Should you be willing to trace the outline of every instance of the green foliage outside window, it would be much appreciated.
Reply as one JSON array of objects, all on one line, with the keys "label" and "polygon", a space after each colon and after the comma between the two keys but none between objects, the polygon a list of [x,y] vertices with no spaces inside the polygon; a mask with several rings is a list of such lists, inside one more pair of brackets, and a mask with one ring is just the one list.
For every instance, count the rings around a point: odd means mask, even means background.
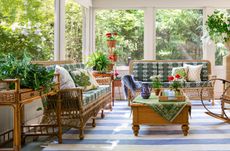
[{"label": "green foliage outside window", "polygon": [[120,54],[117,63],[117,65],[127,65],[128,61],[128,57],[130,57],[137,60],[143,59],[144,45],[143,46],[144,34],[144,11],[142,10],[97,10],[96,13],[96,50],[101,50],[105,52],[108,52],[108,48],[106,42],[107,40],[106,33],[112,32],[113,33],[117,33],[118,36],[116,38],[117,42],[115,50]]},{"label": "green foliage outside window", "polygon": [[202,59],[202,43],[201,38],[203,34],[203,17],[202,10],[176,9],[158,9],[156,16],[156,39],[157,43],[156,48],[156,58],[161,60],[176,59]]},{"label": "green foliage outside window", "polygon": [[39,0],[1,0],[0,3],[0,55],[6,54],[10,53],[19,58],[22,58],[24,51],[31,55],[33,60],[48,60],[53,58],[53,54],[54,46],[53,42],[54,40],[54,0],[45,0],[47,1]]}]

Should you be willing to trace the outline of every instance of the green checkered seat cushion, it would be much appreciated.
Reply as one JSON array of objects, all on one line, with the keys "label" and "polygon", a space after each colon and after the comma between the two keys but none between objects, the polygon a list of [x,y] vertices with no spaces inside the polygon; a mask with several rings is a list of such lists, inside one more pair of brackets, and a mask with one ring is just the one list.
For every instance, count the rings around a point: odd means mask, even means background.
[{"label": "green checkered seat cushion", "polygon": [[185,82],[184,85],[185,88],[190,88],[203,87],[201,86],[208,87],[212,87],[212,85],[211,81],[195,81],[193,82]]},{"label": "green checkered seat cushion", "polygon": [[168,75],[169,77],[172,73],[172,68],[175,67],[182,67],[183,65],[183,63],[181,62],[158,62],[158,75],[161,75],[161,81],[166,82],[168,81]]},{"label": "green checkered seat cushion", "polygon": [[101,85],[96,89],[84,92],[83,95],[83,105],[86,105],[94,101],[96,101],[97,98],[105,94],[106,94],[106,93],[111,91],[111,87],[108,85]]},{"label": "green checkered seat cushion", "polygon": [[133,65],[133,70],[131,74],[133,74],[136,81],[140,81],[147,82],[151,81],[150,78],[151,76],[156,75],[158,74],[157,69],[157,64],[159,63],[155,62],[135,62]]},{"label": "green checkered seat cushion", "polygon": [[80,68],[81,69],[83,69],[85,67],[84,64],[80,63],[77,63],[73,64],[64,64],[59,66],[63,67],[68,71],[73,71]]},{"label": "green checkered seat cushion", "polygon": [[206,62],[184,62],[184,64],[197,65],[201,65],[202,64],[203,65],[202,68],[200,76],[201,77],[201,81],[207,81],[208,79],[208,63]]}]

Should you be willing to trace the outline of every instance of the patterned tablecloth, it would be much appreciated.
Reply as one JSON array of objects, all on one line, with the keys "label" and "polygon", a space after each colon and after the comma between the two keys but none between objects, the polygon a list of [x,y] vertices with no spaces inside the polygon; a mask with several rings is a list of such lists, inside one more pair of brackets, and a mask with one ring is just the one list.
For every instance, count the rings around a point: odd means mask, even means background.
[{"label": "patterned tablecloth", "polygon": [[[140,103],[148,106],[152,108],[154,111],[167,120],[171,122],[175,119],[184,108],[186,105],[190,105],[191,107],[191,104],[188,99],[186,101],[180,102],[173,101],[167,102],[159,102],[159,101],[158,97],[153,94],[152,93],[149,99],[143,99],[139,94],[133,101],[133,103]],[[191,109],[190,112],[191,114]]]}]

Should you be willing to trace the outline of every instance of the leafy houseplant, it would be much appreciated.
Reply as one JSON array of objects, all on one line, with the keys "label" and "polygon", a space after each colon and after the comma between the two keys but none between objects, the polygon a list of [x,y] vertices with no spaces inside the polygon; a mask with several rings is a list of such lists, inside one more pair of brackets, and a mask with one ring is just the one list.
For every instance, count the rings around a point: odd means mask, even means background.
[{"label": "leafy houseplant", "polygon": [[89,56],[87,64],[87,66],[92,67],[94,70],[102,72],[106,72],[108,68],[108,67],[111,63],[106,54],[101,51],[97,51],[95,52]]},{"label": "leafy houseplant", "polygon": [[206,22],[207,29],[210,37],[213,40],[217,43],[218,42],[224,42],[226,46],[227,44],[228,49],[230,49],[230,16],[229,16],[225,13],[219,11],[215,11],[212,15],[208,16],[208,20]]},{"label": "leafy houseplant", "polygon": [[1,62],[0,67],[0,80],[6,79],[9,78],[16,78],[20,79],[20,87],[23,88],[30,88],[36,90],[40,89],[42,87],[46,90],[50,89],[53,85],[54,70],[52,70],[48,71],[46,68],[39,65],[29,63],[31,62],[31,58],[24,54],[24,56],[22,60],[19,60],[17,59],[12,55],[11,54],[6,56],[0,61]]},{"label": "leafy houseplant", "polygon": [[160,80],[160,75],[156,75],[158,76],[151,76],[150,78],[152,81],[152,86],[154,89],[156,95],[159,95],[160,89],[162,86],[162,82]]}]

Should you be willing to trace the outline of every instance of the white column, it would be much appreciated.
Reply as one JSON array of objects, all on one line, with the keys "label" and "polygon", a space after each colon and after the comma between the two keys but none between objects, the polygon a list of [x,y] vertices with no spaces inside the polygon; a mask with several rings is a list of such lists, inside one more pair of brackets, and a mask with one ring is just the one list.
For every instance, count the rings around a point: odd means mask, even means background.
[{"label": "white column", "polygon": [[144,13],[144,59],[146,60],[150,59],[155,59],[156,57],[155,53],[156,47],[156,27],[155,23],[156,13],[156,9],[151,7],[152,8],[145,8]]},{"label": "white column", "polygon": [[85,41],[82,54],[83,54],[83,61],[86,62],[87,60],[88,55],[89,55],[95,51],[95,15],[94,11],[92,7],[90,7],[86,9],[85,16],[84,21],[85,19]]},{"label": "white column", "polygon": [[[203,59],[208,60],[212,63],[211,64],[212,71],[214,71],[215,63],[215,52],[216,50],[215,43],[211,40],[209,38],[204,38],[203,41]],[[214,12],[214,8],[204,8],[203,11],[203,34],[207,37],[208,34],[206,28],[205,29],[206,25],[205,24],[208,18],[208,15],[210,15]]]},{"label": "white column", "polygon": [[54,60],[64,60],[65,58],[65,0],[55,0],[55,16],[54,33]]}]

